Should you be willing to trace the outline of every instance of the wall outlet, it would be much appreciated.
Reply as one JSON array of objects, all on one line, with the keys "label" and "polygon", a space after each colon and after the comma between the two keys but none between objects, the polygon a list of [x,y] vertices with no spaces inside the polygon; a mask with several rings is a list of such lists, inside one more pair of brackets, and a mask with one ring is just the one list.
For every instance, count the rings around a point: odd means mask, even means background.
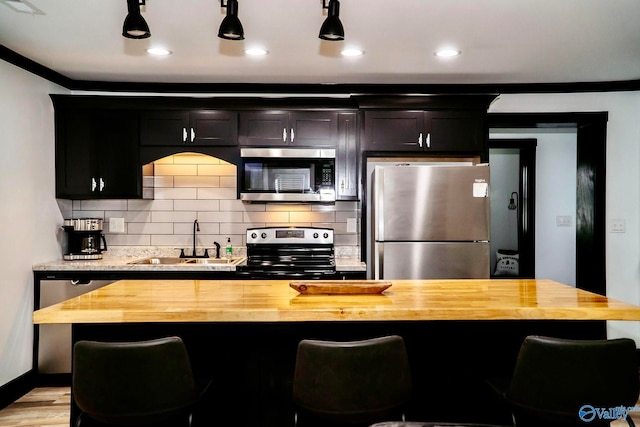
[{"label": "wall outlet", "polygon": [[350,233],[356,233],[357,231],[357,218],[347,218],[347,232]]},{"label": "wall outlet", "polygon": [[610,231],[613,233],[625,233],[626,231],[626,221],[623,219],[612,219],[611,222]]},{"label": "wall outlet", "polygon": [[125,223],[124,218],[115,218],[111,217],[113,218],[109,218],[109,232],[114,233],[124,233],[125,231]]}]

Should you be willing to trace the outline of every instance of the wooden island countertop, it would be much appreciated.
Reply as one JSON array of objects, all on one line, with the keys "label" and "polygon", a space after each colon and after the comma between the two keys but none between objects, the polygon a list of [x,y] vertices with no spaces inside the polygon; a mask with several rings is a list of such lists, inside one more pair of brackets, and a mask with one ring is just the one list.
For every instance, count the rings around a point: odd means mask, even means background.
[{"label": "wooden island countertop", "polygon": [[292,322],[319,321],[395,321],[464,320],[640,320],[640,307],[549,280],[515,279],[493,280],[391,280],[392,286],[380,294],[340,295],[304,295],[289,287],[290,280],[252,280],[248,281],[228,280],[123,280],[55,305],[35,311],[33,317],[34,324],[130,323],[143,322],[157,323],[168,322]]}]

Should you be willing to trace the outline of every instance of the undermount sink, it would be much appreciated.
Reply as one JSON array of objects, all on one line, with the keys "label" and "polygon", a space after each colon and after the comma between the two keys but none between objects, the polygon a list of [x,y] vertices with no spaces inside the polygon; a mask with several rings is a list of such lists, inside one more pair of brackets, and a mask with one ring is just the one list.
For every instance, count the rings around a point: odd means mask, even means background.
[{"label": "undermount sink", "polygon": [[158,265],[191,265],[196,264],[219,265],[237,265],[245,259],[241,257],[234,257],[229,260],[225,258],[191,258],[169,257],[152,257],[129,262],[128,264]]}]

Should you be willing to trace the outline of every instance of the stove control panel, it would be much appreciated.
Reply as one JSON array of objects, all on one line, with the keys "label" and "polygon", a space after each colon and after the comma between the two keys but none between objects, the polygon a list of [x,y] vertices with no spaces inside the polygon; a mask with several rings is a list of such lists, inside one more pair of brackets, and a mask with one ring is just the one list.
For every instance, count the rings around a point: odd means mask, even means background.
[{"label": "stove control panel", "polygon": [[334,234],[333,229],[328,228],[308,227],[262,227],[260,228],[251,228],[247,229],[246,240],[247,244],[326,244],[334,244]]}]

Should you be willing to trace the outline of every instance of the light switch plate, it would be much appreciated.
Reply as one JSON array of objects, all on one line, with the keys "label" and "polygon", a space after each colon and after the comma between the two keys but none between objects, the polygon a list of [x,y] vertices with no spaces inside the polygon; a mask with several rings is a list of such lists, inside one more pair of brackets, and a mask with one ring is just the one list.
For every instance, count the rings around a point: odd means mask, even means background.
[{"label": "light switch plate", "polygon": [[614,233],[625,233],[626,231],[626,221],[623,219],[612,219],[610,224],[611,224],[610,232]]},{"label": "light switch plate", "polygon": [[560,216],[556,216],[556,226],[559,227],[571,227],[572,225],[572,217],[569,215],[564,215]]},{"label": "light switch plate", "polygon": [[357,231],[357,218],[347,218],[347,232],[350,233],[356,233]]},{"label": "light switch plate", "polygon": [[114,233],[124,233],[125,231],[125,225],[124,218],[117,218],[111,217],[113,218],[109,218],[109,232]]}]

